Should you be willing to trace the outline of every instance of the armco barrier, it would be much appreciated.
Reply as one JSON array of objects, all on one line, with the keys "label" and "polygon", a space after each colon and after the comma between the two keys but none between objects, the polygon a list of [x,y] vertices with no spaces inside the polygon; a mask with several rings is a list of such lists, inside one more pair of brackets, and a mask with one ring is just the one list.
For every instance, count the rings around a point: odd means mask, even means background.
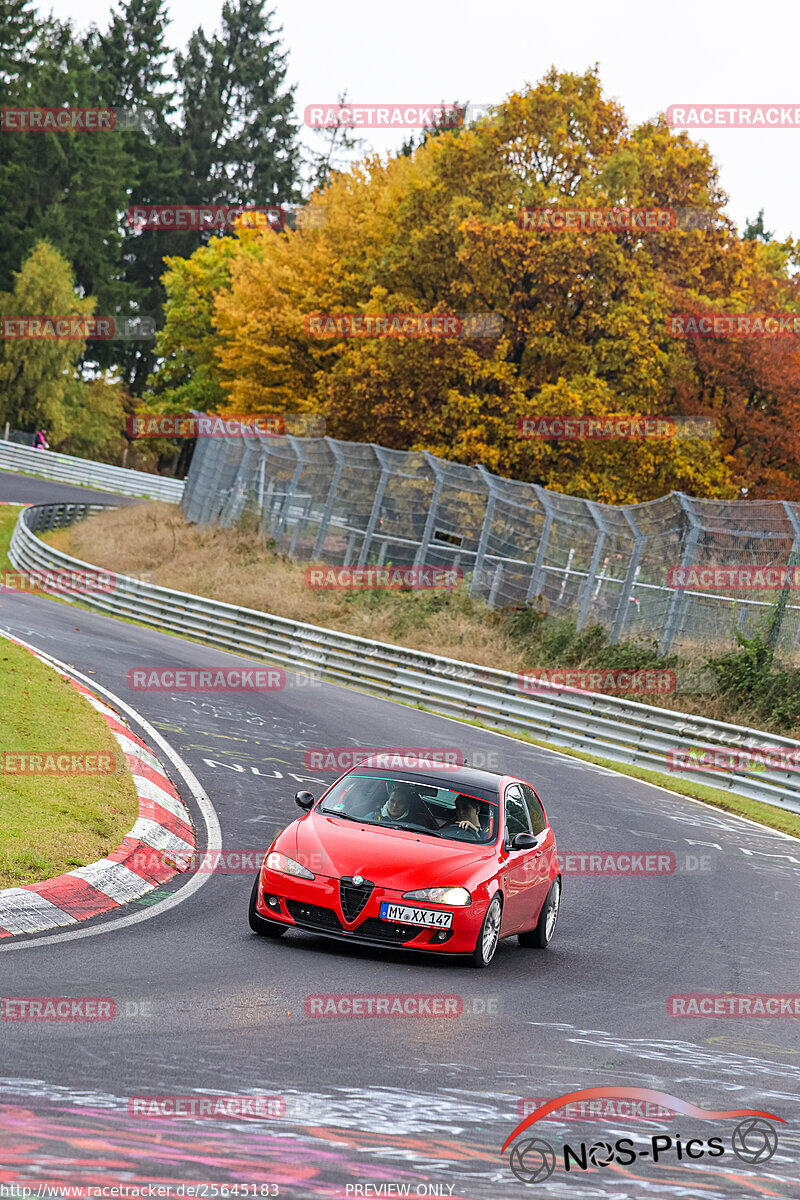
[{"label": "armco barrier", "polygon": [[70,484],[132,496],[156,499],[178,503],[183,495],[184,481],[102,463],[45,450],[38,450],[0,439],[0,470],[25,473]]},{"label": "armco barrier", "polygon": [[[515,674],[358,637],[146,583],[135,578],[117,575],[114,591],[83,594],[80,602],[90,608],[197,639],[213,646],[274,662],[373,694],[427,707],[431,711],[524,733],[552,744],[667,773],[667,752],[692,746],[702,750],[755,748],[766,745],[798,751],[800,742],[759,731],[598,694],[582,692],[536,696],[521,694]],[[35,535],[38,530],[66,524],[85,514],[85,506],[29,506],[19,515],[8,554],[15,568],[22,571],[85,570],[91,565],[54,550]],[[695,781],[800,813],[800,772],[739,770],[719,776],[693,775]]]}]

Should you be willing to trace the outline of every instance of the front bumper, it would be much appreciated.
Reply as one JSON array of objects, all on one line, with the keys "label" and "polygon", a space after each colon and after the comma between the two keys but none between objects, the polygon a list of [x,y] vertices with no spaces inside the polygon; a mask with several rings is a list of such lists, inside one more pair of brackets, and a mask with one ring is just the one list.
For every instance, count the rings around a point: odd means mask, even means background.
[{"label": "front bumper", "polygon": [[490,898],[474,899],[469,906],[459,907],[417,902],[416,906],[431,910],[453,913],[452,927],[447,931],[384,920],[379,916],[382,902],[408,905],[401,892],[375,886],[360,912],[349,920],[340,901],[340,880],[320,875],[311,882],[262,867],[256,910],[265,919],[343,941],[441,953],[472,954]]}]

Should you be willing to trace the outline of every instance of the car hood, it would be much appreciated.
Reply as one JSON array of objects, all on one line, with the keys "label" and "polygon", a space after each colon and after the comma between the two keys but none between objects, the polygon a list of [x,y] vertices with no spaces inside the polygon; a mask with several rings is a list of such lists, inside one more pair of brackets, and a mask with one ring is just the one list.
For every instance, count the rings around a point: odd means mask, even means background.
[{"label": "car hood", "polygon": [[[295,822],[294,831],[287,829],[278,842],[279,849],[309,866],[314,873],[337,878],[359,874],[381,887],[402,890],[438,885],[443,882],[462,883],[474,875],[477,867],[492,860],[495,848],[448,841],[415,833],[366,825],[314,812],[306,818]],[[284,838],[294,832],[294,846],[287,845]]]}]

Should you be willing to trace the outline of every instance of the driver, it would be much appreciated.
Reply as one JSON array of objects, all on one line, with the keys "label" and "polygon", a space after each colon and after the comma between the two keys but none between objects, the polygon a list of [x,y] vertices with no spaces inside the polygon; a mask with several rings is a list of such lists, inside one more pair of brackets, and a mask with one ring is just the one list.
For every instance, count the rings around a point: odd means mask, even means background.
[{"label": "driver", "polygon": [[473,797],[460,793],[455,799],[456,823],[462,830],[468,830],[480,835],[486,832],[485,826],[481,823],[480,808],[479,802]]},{"label": "driver", "polygon": [[400,782],[393,782],[390,786],[388,798],[384,804],[377,807],[371,815],[371,820],[398,822],[409,819],[414,801],[414,793],[407,783]]}]

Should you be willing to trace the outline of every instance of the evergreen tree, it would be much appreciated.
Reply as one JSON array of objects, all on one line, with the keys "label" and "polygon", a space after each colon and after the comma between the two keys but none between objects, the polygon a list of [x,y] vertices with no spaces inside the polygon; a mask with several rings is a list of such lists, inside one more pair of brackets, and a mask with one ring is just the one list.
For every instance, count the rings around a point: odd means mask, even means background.
[{"label": "evergreen tree", "polygon": [[760,240],[767,244],[773,236],[773,231],[765,231],[764,220],[764,210],[760,209],[757,218],[753,221],[747,218],[744,231],[742,235],[744,239],[753,240]]},{"label": "evergreen tree", "polygon": [[[126,0],[112,18],[107,33],[92,33],[86,47],[99,77],[106,102],[113,107],[133,111],[142,119],[142,128],[120,134],[130,162],[126,208],[142,205],[186,203],[180,136],[173,123],[177,106],[172,54],[166,40],[168,19],[165,0]],[[151,317],[159,328],[163,320],[163,289],[160,282],[167,255],[190,255],[201,243],[190,231],[135,230],[127,221],[127,213],[120,213],[122,244],[119,301],[123,314]],[[152,341],[129,341],[98,346],[97,360],[103,366],[116,365],[133,393],[139,394],[155,359]]]},{"label": "evergreen tree", "polygon": [[283,204],[297,199],[297,128],[292,118],[293,88],[285,89],[286,55],[280,51],[279,30],[271,27],[273,12],[264,13],[264,0],[229,0],[223,5],[221,30],[209,39],[200,28],[192,35],[186,55],[177,55],[177,73],[182,85],[181,101],[186,143],[188,176],[199,193],[198,200],[212,202]]}]

